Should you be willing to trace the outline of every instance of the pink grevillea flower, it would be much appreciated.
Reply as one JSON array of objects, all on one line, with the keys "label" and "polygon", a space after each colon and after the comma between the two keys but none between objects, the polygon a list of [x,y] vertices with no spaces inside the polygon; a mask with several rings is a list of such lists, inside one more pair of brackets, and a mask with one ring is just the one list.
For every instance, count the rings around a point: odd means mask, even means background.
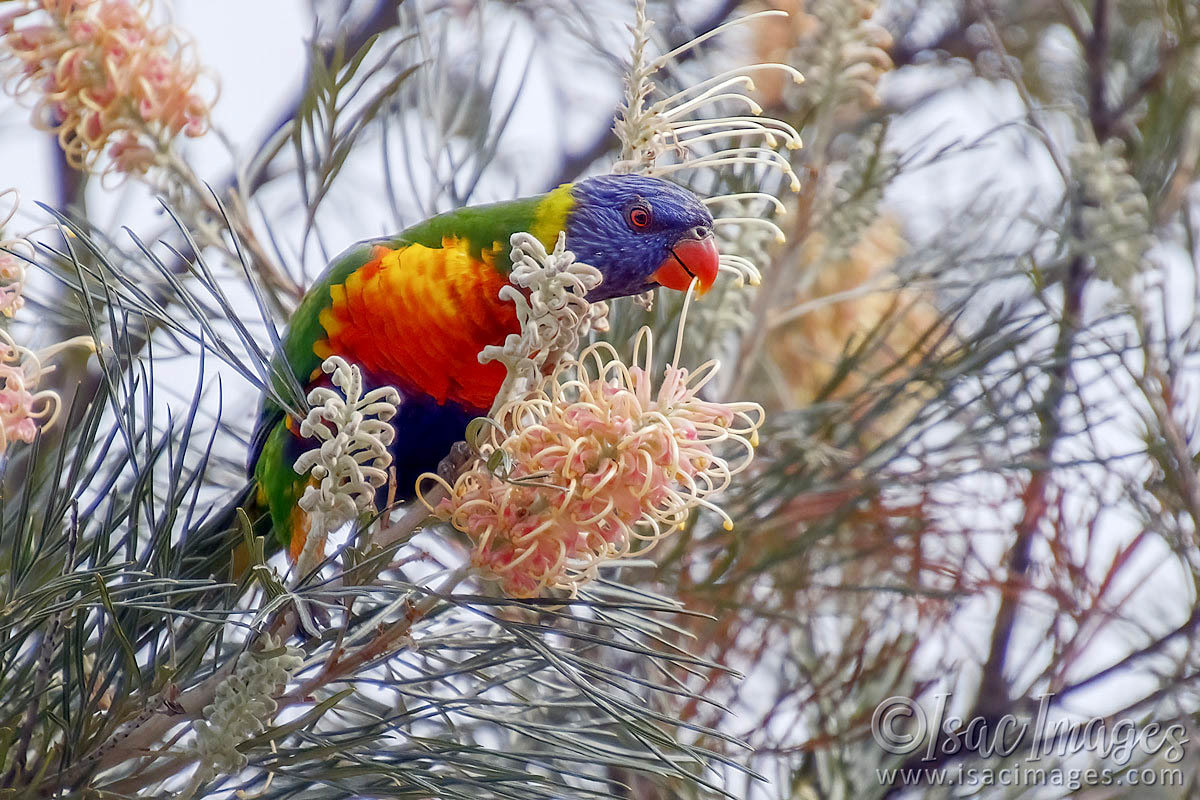
[{"label": "pink grevillea flower", "polygon": [[[11,318],[24,304],[23,292],[25,279],[24,262],[13,251],[28,243],[13,239],[6,239],[0,235],[0,315]],[[20,197],[14,188],[0,191],[0,200],[11,195],[12,206],[9,211],[0,215],[0,234],[16,214]]]},{"label": "pink grevillea flower", "polygon": [[15,10],[0,16],[0,36],[12,64],[8,88],[13,95],[35,92],[40,95],[34,112],[34,124],[56,133],[69,162],[76,168],[90,168],[108,147],[113,172],[139,175],[155,163],[157,157],[176,135],[200,136],[207,131],[211,103],[196,89],[201,72],[173,29],[149,24],[151,0],[26,0]]},{"label": "pink grevillea flower", "polygon": [[[691,510],[702,505],[731,520],[706,497],[728,486],[733,475],[749,466],[763,410],[755,403],[723,403],[701,400],[698,391],[714,377],[719,365],[712,360],[694,372],[670,364],[657,388],[653,384],[651,331],[645,327],[639,335],[632,368],[623,364],[608,343],[593,344],[576,359],[562,363],[525,396],[498,408],[478,459],[451,485],[434,475],[424,477],[440,483],[449,496],[430,509],[472,539],[472,563],[514,597],[531,597],[550,587],[572,592],[595,575],[599,565],[610,559],[643,554],[686,521]],[[734,464],[722,456],[728,446],[733,448]]]},{"label": "pink grevillea flower", "polygon": [[0,456],[12,442],[32,442],[39,430],[54,423],[62,404],[57,394],[49,389],[37,391],[39,380],[47,371],[43,368],[39,355],[17,344],[6,331],[0,330]]},{"label": "pink grevillea flower", "polygon": [[[24,266],[19,258],[11,253],[0,251],[0,314],[10,318],[24,305],[23,291],[25,276]],[[0,247],[5,246],[9,243],[0,242]]]}]

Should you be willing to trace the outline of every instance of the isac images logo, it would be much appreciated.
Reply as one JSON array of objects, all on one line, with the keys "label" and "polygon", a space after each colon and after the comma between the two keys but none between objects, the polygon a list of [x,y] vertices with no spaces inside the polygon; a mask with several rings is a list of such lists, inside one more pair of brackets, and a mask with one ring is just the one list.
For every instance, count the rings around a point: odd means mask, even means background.
[{"label": "isac images logo", "polygon": [[[873,740],[887,753],[907,757],[900,767],[877,770],[881,785],[1051,786],[1077,790],[1085,786],[1184,786],[1182,766],[1144,766],[1153,757],[1169,765],[1180,765],[1189,739],[1181,723],[1138,722],[1131,719],[1092,718],[1087,720],[1049,719],[1051,695],[1042,696],[1034,719],[1019,719],[1014,715],[962,718],[946,714],[950,694],[933,695],[931,713],[911,697],[891,696],[876,706],[871,725]],[[1002,759],[1004,766],[979,766],[980,761],[995,763]],[[1087,763],[1099,766],[1071,767],[1070,763]]]}]

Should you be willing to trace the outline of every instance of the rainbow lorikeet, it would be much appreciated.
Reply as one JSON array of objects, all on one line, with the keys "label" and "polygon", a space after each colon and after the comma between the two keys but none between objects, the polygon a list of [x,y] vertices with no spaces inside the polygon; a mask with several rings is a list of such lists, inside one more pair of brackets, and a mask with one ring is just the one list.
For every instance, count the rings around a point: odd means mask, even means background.
[{"label": "rainbow lorikeet", "polygon": [[[505,377],[505,367],[497,362],[481,364],[477,356],[485,346],[502,344],[508,334],[520,331],[514,305],[498,297],[510,271],[509,240],[513,232],[528,231],[550,251],[561,233],[576,258],[599,269],[604,280],[588,297],[592,302],[641,293],[659,286],[685,291],[695,277],[702,292],[713,284],[719,267],[711,214],[693,193],[661,179],[626,174],[589,178],[539,196],[456,210],[433,217],[395,236],[358,243],[337,258],[311,287],[296,310],[282,341],[282,356],[305,390],[329,379],[319,368],[325,358],[336,354],[361,367],[366,390],[387,384],[398,389],[402,399],[397,415],[390,420],[396,434],[391,449],[399,499],[411,499],[417,475],[434,469],[464,435],[469,420],[487,413]],[[303,547],[308,519],[297,503],[310,479],[292,469],[297,457],[317,444],[300,436],[298,423],[269,399],[264,399],[247,461],[253,485],[238,499],[262,533],[269,526],[276,546],[287,547],[295,558]]]}]

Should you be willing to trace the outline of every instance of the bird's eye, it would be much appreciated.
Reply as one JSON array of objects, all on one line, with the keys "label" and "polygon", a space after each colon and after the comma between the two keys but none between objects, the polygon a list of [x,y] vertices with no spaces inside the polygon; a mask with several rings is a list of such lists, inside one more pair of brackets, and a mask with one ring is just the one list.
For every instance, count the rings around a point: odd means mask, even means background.
[{"label": "bird's eye", "polygon": [[636,229],[644,229],[650,226],[652,217],[649,209],[643,206],[635,206],[629,211],[628,216],[629,222],[632,227]]}]

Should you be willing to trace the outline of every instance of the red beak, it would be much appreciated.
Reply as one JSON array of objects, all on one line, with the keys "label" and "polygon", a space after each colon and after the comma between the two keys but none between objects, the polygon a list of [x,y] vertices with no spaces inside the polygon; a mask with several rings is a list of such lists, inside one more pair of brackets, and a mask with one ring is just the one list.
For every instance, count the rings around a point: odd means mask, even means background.
[{"label": "red beak", "polygon": [[698,293],[703,294],[713,286],[717,276],[719,264],[719,255],[713,235],[709,234],[699,238],[690,237],[681,239],[670,249],[670,254],[650,278],[665,287],[685,292],[696,278],[698,282]]}]

